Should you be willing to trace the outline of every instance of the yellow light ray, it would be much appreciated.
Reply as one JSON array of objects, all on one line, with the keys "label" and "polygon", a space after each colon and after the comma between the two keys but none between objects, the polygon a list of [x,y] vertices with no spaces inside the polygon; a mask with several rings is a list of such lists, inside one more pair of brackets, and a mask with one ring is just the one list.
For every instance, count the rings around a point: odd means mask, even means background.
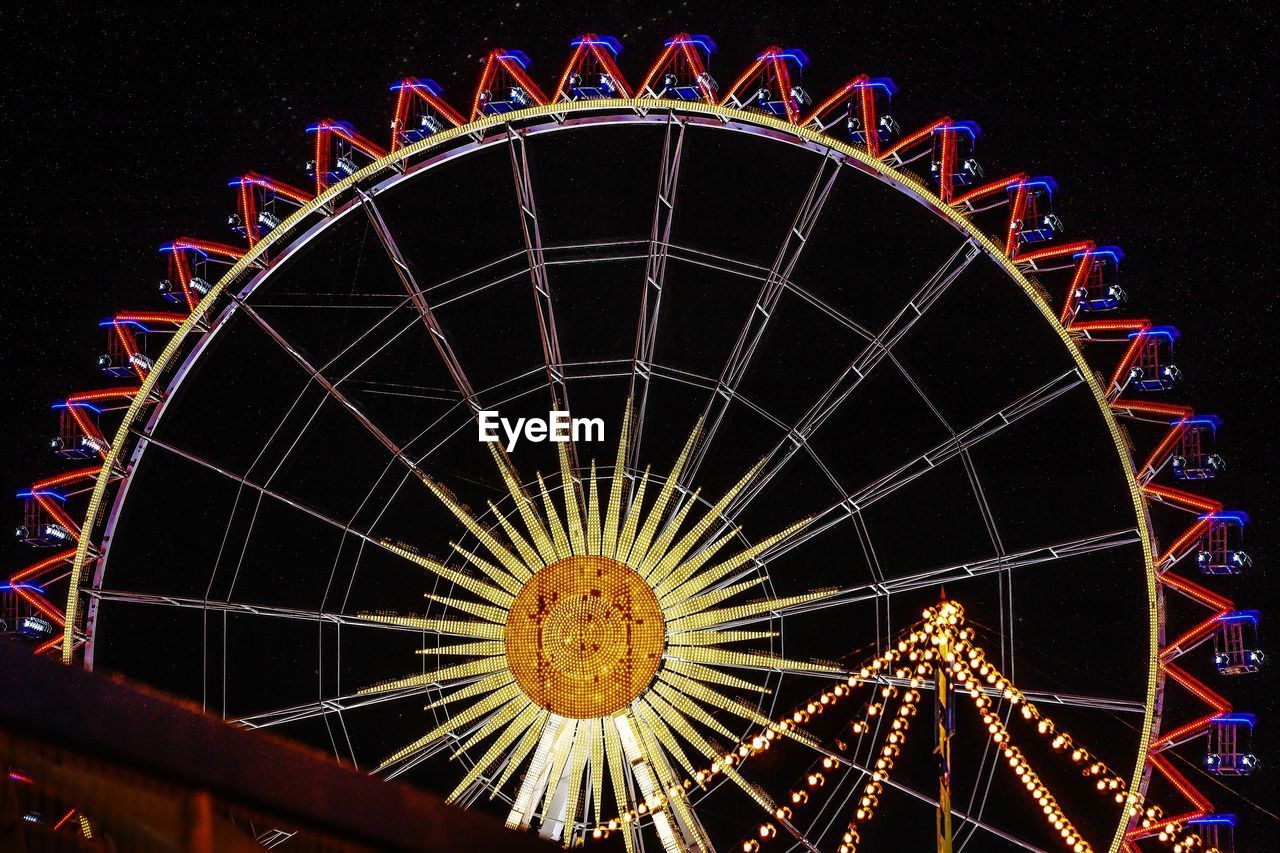
[{"label": "yellow light ray", "polygon": [[359,614],[361,618],[369,621],[430,632],[476,639],[501,640],[503,636],[503,627],[490,623],[467,620],[432,618],[399,615],[388,613],[366,613]]},{"label": "yellow light ray", "polygon": [[[498,738],[472,767],[446,799],[447,803],[453,803],[466,792],[479,776],[487,770],[516,739],[533,725],[540,712],[545,713],[536,705],[529,703],[519,712],[519,716],[504,729]],[[460,753],[455,753],[455,757]]]},{"label": "yellow light ray", "polygon": [[591,464],[588,499],[587,522],[587,553],[591,555],[601,555],[601,526],[598,484],[596,466],[594,459]]},{"label": "yellow light ray", "polygon": [[[567,846],[571,843],[577,820],[577,812],[582,789],[582,780],[586,770],[586,765],[589,752],[590,734],[590,719],[580,722],[575,733],[567,773],[568,782],[565,817],[563,829],[563,842]],[[558,786],[558,780],[553,780]]]},{"label": "yellow light ray", "polygon": [[442,735],[454,728],[459,728],[485,715],[502,704],[523,694],[518,686],[513,683],[507,687],[493,693],[441,724],[410,744],[404,747],[384,760],[376,769],[381,770],[434,742]]},{"label": "yellow light ray", "polygon": [[642,697],[635,702],[632,707],[635,712],[652,732],[665,751],[672,755],[691,778],[696,777],[697,769],[687,755],[670,729],[662,719]]},{"label": "yellow light ray", "polygon": [[547,815],[560,780],[571,757],[576,751],[578,729],[581,721],[575,720],[566,720],[564,724],[568,729],[567,733],[556,739],[557,744],[564,744],[565,746],[556,750],[552,757],[552,761],[546,789],[544,793],[541,810],[542,814]]},{"label": "yellow light ray", "polygon": [[758,462],[731,488],[723,495],[662,559],[648,577],[651,583],[656,584],[664,579],[702,538],[713,524],[717,522],[724,511],[741,490],[754,479],[765,463],[767,457]]},{"label": "yellow light ray", "polygon": [[[618,815],[625,815],[631,807],[627,792],[621,742],[612,718],[603,720],[603,727],[606,757]],[[634,853],[634,841],[631,827],[624,823],[621,829],[627,853]]]},{"label": "yellow light ray", "polygon": [[726,631],[710,629],[686,632],[675,635],[668,640],[669,645],[681,646],[688,645],[718,645],[727,643],[769,639],[779,636],[779,632],[775,631],[739,630],[732,630]]},{"label": "yellow light ray", "polygon": [[653,685],[653,689],[647,697],[652,701],[658,696],[677,709],[686,717],[701,724],[705,727],[730,740],[737,740],[733,731],[717,720],[707,710],[679,691],[673,688],[666,682],[659,681]]},{"label": "yellow light ray", "polygon": [[668,623],[668,633],[672,634],[690,630],[712,627],[775,611],[796,605],[820,600],[833,595],[839,590],[835,587],[774,599],[765,599],[740,605],[710,610],[679,619]]},{"label": "yellow light ray", "polygon": [[557,559],[563,559],[572,556],[572,549],[564,527],[543,478],[541,474],[537,474],[536,476],[547,522],[551,532],[553,549]]},{"label": "yellow light ray", "polygon": [[734,675],[699,664],[668,656],[664,660],[664,668],[698,680],[731,688],[747,690],[764,693],[769,692],[765,686],[744,679]]},{"label": "yellow light ray", "polygon": [[536,568],[544,565],[543,559],[524,536],[501,511],[491,499],[487,503],[492,514],[507,537],[512,543],[520,557],[526,566]]},{"label": "yellow light ray", "polygon": [[467,530],[478,539],[503,566],[517,579],[526,580],[532,572],[504,546],[482,525],[470,513],[453,495],[449,490],[424,475],[420,475],[421,480]]},{"label": "yellow light ray", "polygon": [[[680,694],[732,713],[764,729],[773,728],[773,721],[755,709],[733,698],[686,677],[673,673],[664,673],[662,677],[664,682]],[[808,746],[817,747],[819,743],[810,735],[804,731],[787,727],[782,734]]]},{"label": "yellow light ray", "polygon": [[805,518],[766,538],[728,559],[691,577],[686,583],[672,589],[664,595],[659,594],[660,599],[679,600],[695,595],[801,530],[811,523],[812,518]]},{"label": "yellow light ray", "polygon": [[433,593],[428,593],[423,597],[440,604],[476,616],[486,621],[501,624],[505,623],[509,607],[497,607],[469,601],[463,599],[437,595]]},{"label": "yellow light ray", "polygon": [[738,785],[747,795],[771,816],[775,814],[777,807],[773,800],[764,792],[744,778],[734,767],[723,763],[723,755],[707,742],[681,714],[660,698],[653,696],[650,700],[655,709],[671,727],[683,737],[709,760],[719,765],[721,773]]},{"label": "yellow light ray", "polygon": [[680,585],[696,572],[728,543],[738,535],[740,528],[735,526],[719,538],[710,543],[700,550],[687,560],[681,563],[660,582],[655,587],[655,593],[660,599],[667,595],[671,590]]},{"label": "yellow light ray", "polygon": [[625,521],[618,536],[615,558],[624,563],[630,550],[643,509],[643,501],[649,480],[650,472],[650,467],[646,466],[631,504],[626,515]]},{"label": "yellow light ray", "polygon": [[515,596],[471,576],[445,566],[437,561],[419,553],[415,549],[387,540],[378,540],[379,545],[386,550],[414,563],[430,571],[438,576],[494,603],[509,603]]},{"label": "yellow light ray", "polygon": [[551,716],[550,712],[540,708],[537,716],[516,747],[508,757],[506,766],[492,787],[490,799],[496,796],[513,774],[523,765],[524,761],[540,740],[547,722]]},{"label": "yellow light ray", "polygon": [[[659,742],[656,728],[638,724],[633,727],[641,740],[641,749],[649,765],[653,768],[668,804],[674,808],[682,825],[691,828],[699,825],[690,810],[684,788],[678,784],[664,754],[664,745]],[[638,716],[635,712],[638,708],[633,711],[633,717]]]},{"label": "yellow light ray", "polygon": [[666,507],[674,491],[680,476],[695,443],[702,431],[703,419],[699,418],[661,489],[631,549],[627,562],[634,566],[642,565],[659,523],[664,520]]},{"label": "yellow light ray", "polygon": [[582,516],[578,485],[573,475],[570,458],[568,441],[557,444],[565,508],[565,521],[568,531],[572,554],[586,554],[586,539]]},{"label": "yellow light ray", "polygon": [[681,601],[673,594],[672,599],[675,603],[663,608],[664,616],[669,620],[703,611],[748,589],[762,584],[765,579],[762,575],[748,580],[727,586],[703,595],[698,595]]},{"label": "yellow light ray", "polygon": [[419,674],[382,682],[360,689],[356,692],[361,695],[386,692],[407,687],[422,686],[438,683],[442,684],[454,680],[492,673],[507,669],[505,656],[496,656],[445,667]]},{"label": "yellow light ray", "polygon": [[[487,577],[491,578],[507,592],[512,595],[516,595],[523,586],[523,582],[515,578],[507,571],[478,555],[464,548],[455,541],[450,540],[449,547],[469,563],[478,569]],[[526,568],[525,573],[529,573]]]},{"label": "yellow light ray", "polygon": [[519,483],[513,466],[497,442],[488,444],[510,494],[515,503],[536,548],[544,561],[548,563],[554,561],[554,550],[551,542],[531,499]]},{"label": "yellow light ray", "polygon": [[589,761],[591,777],[592,802],[596,823],[600,822],[602,818],[602,811],[603,783],[605,767],[604,758],[604,744],[601,719],[588,720],[588,732],[586,736],[590,746]]},{"label": "yellow light ray", "polygon": [[479,641],[446,646],[430,647],[417,650],[416,654],[423,655],[454,656],[489,656],[505,654],[505,644],[500,641]]},{"label": "yellow light ray", "polygon": [[628,399],[625,408],[617,453],[611,481],[609,501],[606,513],[602,545],[604,556],[614,557],[616,553],[617,536],[621,510],[622,494],[626,478],[626,461],[630,436],[630,427],[632,412],[632,401]]},{"label": "yellow light ray", "polygon": [[700,489],[695,489],[688,497],[680,507],[670,521],[663,529],[638,566],[637,571],[646,579],[652,570],[668,552],[672,542],[682,527],[687,516],[697,503],[700,493]]},{"label": "yellow light ray", "polygon": [[844,671],[838,664],[830,662],[804,661],[786,658],[763,652],[744,652],[705,646],[682,646],[670,653],[688,661],[716,666],[762,669],[783,672],[807,672],[842,675]]},{"label": "yellow light ray", "polygon": [[487,720],[470,737],[453,749],[450,760],[454,760],[504,726],[519,714],[523,712],[529,712],[531,706],[536,710],[537,706],[525,697],[519,697],[504,704],[491,714]]},{"label": "yellow light ray", "polygon": [[511,683],[513,679],[509,670],[504,669],[459,688],[447,694],[425,706],[424,710],[430,710],[460,701],[489,693],[502,688]]}]

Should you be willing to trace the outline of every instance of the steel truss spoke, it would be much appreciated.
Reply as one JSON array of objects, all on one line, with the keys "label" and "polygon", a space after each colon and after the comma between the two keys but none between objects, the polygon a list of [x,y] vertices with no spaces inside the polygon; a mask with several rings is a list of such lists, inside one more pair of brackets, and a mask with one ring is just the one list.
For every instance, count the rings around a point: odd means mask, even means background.
[{"label": "steel truss spoke", "polygon": [[769,452],[766,463],[755,478],[740,494],[728,510],[730,514],[739,512],[783,469],[816,432],[849,398],[860,385],[892,351],[893,347],[904,337],[948,288],[957,280],[979,253],[979,248],[970,241],[965,241],[863,349],[838,377]]},{"label": "steel truss spoke", "polygon": [[475,393],[436,317],[433,310],[373,199],[361,191],[361,200],[368,217],[402,284],[409,296],[466,405],[474,413],[481,411]]},{"label": "steel truss spoke", "polygon": [[506,128],[522,232],[528,259],[529,271],[533,288],[540,334],[551,395],[553,410],[567,411],[569,407],[562,360],[553,309],[552,300],[528,159],[527,144],[523,134],[508,124]]},{"label": "steel truss spoke", "polygon": [[964,451],[986,440],[1077,387],[1085,381],[1078,369],[1073,368],[1035,390],[1019,398],[999,411],[987,416],[939,445],[856,491],[816,515],[812,524],[802,533],[779,545],[771,554],[776,557],[821,534],[923,476]]},{"label": "steel truss spoke", "polygon": [[256,604],[107,589],[85,589],[83,595],[101,601],[116,602],[248,615],[358,627],[365,627],[380,630],[416,633],[447,634],[441,630],[424,632],[421,628],[389,624],[371,618],[348,614]]},{"label": "steel truss spoke", "polygon": [[[297,510],[329,525],[341,531],[345,534],[350,534],[366,542],[383,548],[383,541],[365,531],[355,528],[349,523],[342,522],[316,509],[278,492],[269,487],[250,480],[243,476],[230,471],[190,451],[178,447],[165,441],[135,430],[134,433],[139,439],[195,464],[260,494]],[[399,556],[396,551],[384,549],[388,552]]]},{"label": "steel truss spoke", "polygon": [[388,436],[330,380],[251,306],[238,295],[230,295],[232,301],[308,374],[323,390],[346,410],[377,440],[411,471],[421,476],[418,466],[406,456],[401,447]]},{"label": "steel truss spoke", "polygon": [[647,258],[640,312],[637,327],[629,394],[635,408],[634,426],[626,462],[627,470],[634,470],[638,467],[650,379],[656,343],[657,326],[670,246],[670,237],[683,152],[686,123],[668,111]]},{"label": "steel truss spoke", "polygon": [[704,433],[688,460],[681,474],[680,484],[686,486],[693,481],[707,453],[730,402],[749,366],[769,321],[776,308],[811,233],[826,203],[843,164],[843,156],[829,149],[824,155],[816,173],[777,253],[774,262],[721,373],[716,389],[704,410]]},{"label": "steel truss spoke", "polygon": [[953,583],[994,573],[1063,560],[1140,543],[1142,538],[1135,527],[1028,549],[1021,551],[914,573],[901,577],[845,588],[820,601],[800,604],[777,611],[781,615],[797,615],[884,597],[921,588]]}]

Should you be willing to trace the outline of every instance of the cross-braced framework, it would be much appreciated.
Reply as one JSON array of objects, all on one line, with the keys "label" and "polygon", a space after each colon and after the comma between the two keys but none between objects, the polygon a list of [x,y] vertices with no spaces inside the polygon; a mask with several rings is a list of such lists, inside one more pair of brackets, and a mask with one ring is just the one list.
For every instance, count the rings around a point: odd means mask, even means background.
[{"label": "cross-braced framework", "polygon": [[[123,311],[106,320],[101,370],[124,383],[65,397],[52,448],[73,467],[24,488],[21,538],[49,554],[12,574],[2,593],[37,650],[70,662],[155,653],[153,643],[118,639],[128,626],[152,626],[181,654],[182,618],[198,620],[194,695],[241,726],[293,731],[376,773],[430,780],[464,806],[497,802],[510,823],[568,843],[620,837],[627,849],[706,850],[720,844],[848,851],[904,842],[935,811],[938,849],[1230,850],[1230,816],[1218,815],[1182,766],[1189,741],[1208,740],[1205,773],[1251,773],[1252,715],[1235,713],[1187,655],[1211,642],[1213,668],[1227,677],[1257,671],[1259,616],[1186,576],[1247,571],[1243,514],[1184,488],[1222,472],[1217,418],[1153,398],[1179,385],[1173,327],[1106,315],[1125,306],[1118,248],[1061,239],[1053,179],[1021,173],[990,181],[975,158],[977,125],[944,117],[905,133],[891,113],[893,81],[861,74],[814,107],[799,83],[809,58],[795,48],[766,47],[723,94],[708,68],[716,45],[704,35],[674,35],[636,89],[623,76],[616,39],[584,34],[548,97],[519,50],[491,50],[467,112],[425,77],[397,82],[387,147],[330,118],[312,125],[309,191],[253,171],[235,180],[237,245],[186,237],[166,245],[168,311]],[[564,198],[548,154],[558,139],[594,139],[598,128],[623,128],[657,150],[636,234],[564,240]],[[551,455],[474,440],[482,412],[567,412],[571,398],[618,425],[610,454],[574,439]],[[1070,676],[1079,625],[1028,627],[1022,608],[1068,609],[1073,601],[1129,639],[1129,680]],[[1055,469],[1014,459],[1007,442],[1030,433],[1050,444],[1114,449],[1052,460],[1083,475],[1052,532],[1030,540],[1005,519],[1009,499],[1052,506]],[[978,372],[928,340],[970,329],[952,306],[997,306],[996,289],[1033,310],[984,313],[1007,361]],[[887,184],[933,216],[929,224],[856,237],[847,194],[858,183]],[[755,179],[807,164],[755,208],[751,194],[689,184],[721,176],[725,134],[750,141]],[[432,179],[475,161],[498,179],[469,195],[482,238],[449,260],[466,215],[439,200],[461,194]],[[573,218],[604,218],[612,201],[595,192],[588,164],[620,164],[634,185],[638,158],[608,144],[589,147]],[[762,236],[722,243],[705,201],[720,190]],[[578,283],[581,269],[631,283],[604,306]],[[265,396],[236,414],[211,414],[197,402],[207,382],[220,400]],[[1210,613],[1183,628],[1163,609],[1167,590]],[[261,667],[300,639],[314,657],[301,666]],[[932,736],[906,735],[926,702],[941,708]],[[1081,772],[1050,770],[1035,737]],[[1002,765],[1028,797],[1000,797]],[[963,546],[961,517],[973,519],[979,545]],[[422,207],[444,211],[434,223],[411,218]],[[205,507],[229,493],[225,516]]]}]

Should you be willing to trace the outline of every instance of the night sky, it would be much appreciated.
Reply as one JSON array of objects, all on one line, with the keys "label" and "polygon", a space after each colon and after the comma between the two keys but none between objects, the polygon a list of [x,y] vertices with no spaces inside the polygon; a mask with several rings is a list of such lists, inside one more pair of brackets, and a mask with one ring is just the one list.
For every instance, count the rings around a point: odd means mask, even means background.
[{"label": "night sky", "polygon": [[[1277,321],[1273,146],[1278,101],[1268,52],[1276,34],[1275,11],[1264,4],[1235,3],[1190,15],[1170,6],[1141,13],[1100,6],[1080,13],[1074,4],[962,7],[944,15],[902,3],[870,15],[864,5],[836,2],[799,10],[796,5],[658,4],[642,15],[631,4],[601,3],[570,10],[560,3],[426,3],[260,9],[247,6],[170,4],[162,16],[103,9],[79,14],[32,3],[7,12],[9,80],[0,95],[5,127],[0,350],[10,378],[0,391],[3,444],[0,473],[13,491],[58,467],[45,448],[57,421],[47,406],[68,391],[106,384],[93,365],[102,341],[95,323],[118,308],[165,308],[154,289],[164,270],[155,248],[182,233],[232,242],[222,224],[233,203],[226,179],[256,169],[305,187],[306,123],[324,116],[346,119],[380,139],[389,108],[388,83],[403,76],[433,76],[459,106],[473,87],[480,56],[496,45],[523,49],[534,59],[533,76],[548,89],[573,35],[588,29],[622,38],[621,68],[634,81],[672,31],[706,32],[719,42],[712,67],[723,86],[766,44],[801,47],[813,61],[804,83],[816,99],[858,72],[894,78],[901,90],[894,109],[906,129],[939,115],[976,120],[985,133],[978,155],[991,176],[1016,169],[1056,176],[1061,189],[1057,209],[1069,234],[1124,246],[1124,281],[1134,311],[1178,326],[1184,335],[1177,360],[1188,377],[1179,397],[1224,419],[1219,446],[1230,467],[1209,491],[1255,518],[1248,531],[1254,574],[1219,588],[1243,606],[1275,611],[1280,599],[1273,590],[1278,473],[1269,436],[1277,407],[1273,338]],[[1273,671],[1223,688],[1239,710],[1259,712],[1260,776],[1232,786],[1276,813],[1278,685]],[[1280,823],[1228,794],[1223,803],[1243,816],[1240,850],[1262,849]],[[3,565],[18,565],[30,552],[6,540],[0,543]],[[993,350],[1017,360],[1017,345]]]}]

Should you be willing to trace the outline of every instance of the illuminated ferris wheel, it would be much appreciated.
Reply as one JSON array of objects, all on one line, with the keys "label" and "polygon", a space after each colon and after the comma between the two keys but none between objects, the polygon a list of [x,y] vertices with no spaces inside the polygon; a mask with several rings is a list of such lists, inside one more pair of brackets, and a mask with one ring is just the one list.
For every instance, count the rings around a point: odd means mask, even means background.
[{"label": "illuminated ferris wheel", "polygon": [[[983,174],[975,123],[942,118],[905,132],[894,115],[892,80],[859,75],[816,104],[803,89],[804,53],[770,46],[727,87],[710,75],[711,39],[677,34],[634,88],[619,69],[617,40],[585,34],[546,93],[519,50],[491,51],[468,109],[455,109],[431,79],[398,81],[386,144],[332,119],[312,124],[306,188],[252,172],[235,180],[234,244],[182,237],[165,246],[167,311],[124,311],[105,320],[100,369],[116,382],[59,400],[53,450],[72,466],[25,489],[19,538],[46,551],[7,582],[4,599],[39,652],[123,672],[192,697],[241,727],[277,729],[380,776],[405,778],[564,844],[659,850],[1231,850],[1232,817],[1218,814],[1191,779],[1251,773],[1253,716],[1237,712],[1205,680],[1259,669],[1258,617],[1208,587],[1251,566],[1241,540],[1247,517],[1190,488],[1223,472],[1215,418],[1177,403],[1176,330],[1128,314],[1117,247],[1063,238],[1051,177]],[[480,441],[490,417],[510,430]]]}]

